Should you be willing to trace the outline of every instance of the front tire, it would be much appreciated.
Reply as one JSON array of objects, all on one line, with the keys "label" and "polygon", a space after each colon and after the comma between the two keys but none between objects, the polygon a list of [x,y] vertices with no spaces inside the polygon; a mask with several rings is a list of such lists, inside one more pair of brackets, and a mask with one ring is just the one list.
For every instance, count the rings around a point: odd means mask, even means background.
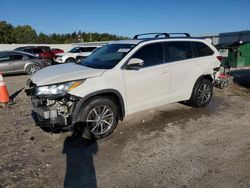
[{"label": "front tire", "polygon": [[79,113],[77,122],[76,127],[77,132],[86,136],[90,139],[92,138],[99,139],[104,138],[110,135],[114,130],[117,126],[118,122],[118,110],[116,105],[112,99],[107,97],[96,97],[85,103],[84,104]]},{"label": "front tire", "polygon": [[193,89],[192,95],[189,101],[187,101],[188,104],[194,107],[204,107],[208,105],[212,98],[213,94],[213,86],[211,80],[210,80],[206,78],[201,78],[201,79],[197,81]]},{"label": "front tire", "polygon": [[31,75],[40,70],[40,66],[36,64],[30,64],[26,67],[25,72],[29,75]]},{"label": "front tire", "polygon": [[76,58],[76,63],[81,63],[82,61],[83,59],[84,61],[85,57],[79,56]]}]

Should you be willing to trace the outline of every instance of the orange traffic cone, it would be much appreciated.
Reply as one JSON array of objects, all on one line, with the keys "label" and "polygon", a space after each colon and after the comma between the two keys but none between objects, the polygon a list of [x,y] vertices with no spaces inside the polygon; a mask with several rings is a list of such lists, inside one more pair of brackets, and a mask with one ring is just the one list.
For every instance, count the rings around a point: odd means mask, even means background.
[{"label": "orange traffic cone", "polygon": [[6,103],[10,101],[9,95],[7,89],[7,88],[3,80],[3,77],[1,71],[0,73],[0,103]]}]

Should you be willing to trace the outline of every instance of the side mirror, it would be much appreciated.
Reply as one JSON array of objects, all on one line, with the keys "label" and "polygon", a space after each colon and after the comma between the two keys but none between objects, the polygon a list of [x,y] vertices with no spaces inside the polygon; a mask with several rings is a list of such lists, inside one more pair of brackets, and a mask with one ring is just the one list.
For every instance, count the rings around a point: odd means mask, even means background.
[{"label": "side mirror", "polygon": [[136,58],[131,58],[128,62],[126,66],[127,69],[139,69],[143,67],[144,65],[144,61],[142,59]]}]

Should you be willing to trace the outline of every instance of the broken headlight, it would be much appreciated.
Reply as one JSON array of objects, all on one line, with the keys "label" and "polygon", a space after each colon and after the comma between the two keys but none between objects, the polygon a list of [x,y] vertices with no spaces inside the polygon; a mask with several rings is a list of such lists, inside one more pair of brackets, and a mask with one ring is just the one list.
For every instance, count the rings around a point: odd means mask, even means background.
[{"label": "broken headlight", "polygon": [[72,81],[74,82],[69,82],[63,83],[47,86],[41,86],[36,88],[35,94],[36,96],[53,95],[60,95],[65,94],[65,93],[70,91],[77,87],[84,82],[82,81]]}]

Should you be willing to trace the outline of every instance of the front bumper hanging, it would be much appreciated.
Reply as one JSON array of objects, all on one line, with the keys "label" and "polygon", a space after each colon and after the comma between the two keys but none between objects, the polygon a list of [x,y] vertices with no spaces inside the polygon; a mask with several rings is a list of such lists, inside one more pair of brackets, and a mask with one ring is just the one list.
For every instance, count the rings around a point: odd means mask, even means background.
[{"label": "front bumper hanging", "polygon": [[61,96],[57,98],[50,98],[50,96],[46,97],[39,97],[35,96],[35,86],[25,90],[26,94],[31,97],[32,106],[33,106],[32,110],[32,114],[33,118],[34,119],[37,126],[44,128],[49,127],[51,128],[56,127],[60,129],[70,129],[72,126],[72,118],[74,109],[76,105],[79,100],[77,97],[67,94],[65,96]]}]

